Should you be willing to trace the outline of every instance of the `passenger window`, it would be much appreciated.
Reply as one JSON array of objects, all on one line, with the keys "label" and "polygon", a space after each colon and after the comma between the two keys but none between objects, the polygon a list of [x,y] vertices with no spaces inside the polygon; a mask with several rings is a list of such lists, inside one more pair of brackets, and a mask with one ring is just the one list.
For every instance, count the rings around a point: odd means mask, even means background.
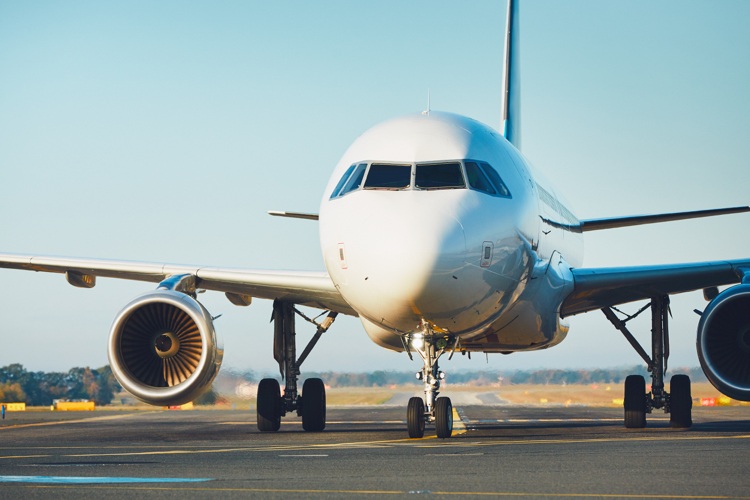
[{"label": "passenger window", "polygon": [[364,187],[366,189],[389,189],[398,190],[408,188],[411,184],[410,180],[411,176],[411,165],[374,164],[371,164]]},{"label": "passenger window", "polygon": [[482,162],[480,165],[495,188],[500,196],[507,197],[511,197],[510,192],[507,187],[502,180],[500,176],[492,166],[486,163]]},{"label": "passenger window", "polygon": [[416,166],[415,183],[415,187],[421,189],[446,189],[465,188],[465,184],[459,163],[442,163],[438,164],[419,164]]},{"label": "passenger window", "polygon": [[356,167],[356,164],[352,164],[346,171],[336,186],[331,195],[331,199],[339,196],[340,192],[353,171]]},{"label": "passenger window", "polygon": [[497,195],[498,193],[492,185],[485,174],[476,162],[466,161],[465,165],[467,177],[470,187],[476,190],[484,192],[493,195]]},{"label": "passenger window", "polygon": [[342,196],[361,187],[362,182],[366,169],[367,165],[364,163],[362,163],[357,165],[355,170],[350,177],[342,189],[341,188],[340,196]]}]

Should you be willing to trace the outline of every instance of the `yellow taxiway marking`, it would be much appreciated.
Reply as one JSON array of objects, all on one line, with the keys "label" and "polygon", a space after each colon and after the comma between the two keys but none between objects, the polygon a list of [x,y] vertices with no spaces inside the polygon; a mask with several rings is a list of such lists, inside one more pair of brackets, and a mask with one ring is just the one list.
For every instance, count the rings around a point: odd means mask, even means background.
[{"label": "yellow taxiway marking", "polygon": [[467,432],[467,428],[456,408],[457,407],[452,407],[453,427],[453,435],[459,435],[463,434]]},{"label": "yellow taxiway marking", "polygon": [[[134,413],[127,413],[127,414],[104,416],[86,418],[71,420],[65,420],[50,422],[40,422],[24,424],[18,424],[3,426],[0,427],[0,431],[14,429],[33,427],[50,426],[70,424],[112,420],[131,418],[138,414]],[[147,412],[151,414],[155,412]]]},{"label": "yellow taxiway marking", "polygon": [[280,454],[279,457],[303,458],[310,458],[327,457],[331,456],[328,454]]},{"label": "yellow taxiway marking", "polygon": [[[688,434],[676,435],[672,432],[665,434],[656,429],[657,433],[646,436],[633,436],[628,432],[616,437],[600,438],[529,439],[525,438],[476,441],[471,442],[461,439],[438,440],[435,435],[428,435],[420,439],[401,438],[397,439],[297,445],[293,444],[275,445],[271,444],[223,448],[217,448],[206,446],[169,446],[161,445],[145,446],[100,447],[97,453],[70,453],[74,450],[83,450],[87,447],[5,447],[6,452],[11,451],[13,455],[0,456],[0,460],[5,459],[18,459],[41,458],[57,456],[75,458],[204,454],[247,452],[269,452],[300,451],[313,449],[320,450],[382,448],[396,446],[413,446],[421,448],[473,448],[493,446],[527,446],[549,444],[637,442],[652,441],[660,441],[666,439],[687,441],[739,439],[750,439],[750,435],[710,436],[693,436]],[[23,424],[1,427],[0,430],[27,427],[83,423],[128,418],[143,413],[130,413],[126,414],[95,417],[63,421]],[[471,425],[470,421],[462,419],[457,409],[453,407],[454,437],[468,432],[467,424]],[[17,455],[19,450],[36,450],[40,451],[69,450],[68,453],[51,453],[27,455]],[[544,421],[564,422],[566,419],[514,419],[513,422]],[[368,423],[404,423],[401,421],[390,421],[384,422],[372,421]],[[569,421],[589,421],[593,419],[567,419]],[[234,422],[222,422],[226,425],[238,425]],[[129,448],[139,451],[125,451]],[[298,422],[286,422],[294,425]],[[355,424],[364,422],[350,422]]]},{"label": "yellow taxiway marking", "polygon": [[[358,425],[365,424],[363,425],[378,424],[404,424],[405,422],[401,420],[387,420],[379,421],[375,420],[367,421],[362,420],[352,421],[346,421],[340,420],[338,421],[327,421],[325,425]],[[253,427],[257,424],[253,421],[247,420],[249,421],[229,421],[216,423],[219,425],[231,425],[236,426],[245,425]],[[289,425],[297,425],[301,426],[302,424],[301,420],[296,421],[282,421],[282,426]]]},{"label": "yellow taxiway marking", "polygon": [[[51,454],[19,456],[0,456],[0,459],[23,458],[39,458],[56,456],[81,458],[139,456],[194,454],[228,453],[243,452],[268,452],[289,451],[308,450],[313,448],[318,449],[353,448],[384,447],[392,445],[403,444],[416,441],[408,437],[403,439],[347,442],[341,443],[326,443],[295,445],[269,445],[228,448],[194,449],[177,449],[142,451],[95,453],[72,453],[55,455]],[[417,441],[436,439],[433,435]]]},{"label": "yellow taxiway marking", "polygon": [[[505,423],[579,423],[602,422],[621,422],[623,418],[540,418],[536,419],[530,418],[523,419],[513,418],[505,419],[484,420],[480,423],[492,422]],[[650,422],[661,420],[670,420],[667,418],[649,418]]]},{"label": "yellow taxiway marking", "polygon": [[[497,446],[529,446],[545,444],[557,445],[576,443],[582,444],[589,443],[602,443],[658,441],[664,440],[664,437],[653,436],[647,437],[639,437],[627,436],[611,438],[544,439],[486,440],[488,441],[469,442],[461,440],[437,440],[434,435],[420,439],[411,439],[407,438],[394,440],[363,441],[339,443],[326,443],[299,445],[271,445],[228,448],[202,449],[178,449],[123,452],[93,453],[61,454],[57,455],[49,454],[42,455],[38,454],[25,456],[14,455],[10,456],[0,456],[0,459],[42,458],[55,456],[80,458],[109,457],[150,456],[166,455],[215,454],[243,452],[274,452],[311,450],[356,449],[409,445],[421,448],[462,448],[466,449]],[[666,439],[682,441],[706,441],[750,439],[750,435],[722,436],[685,436],[675,437],[673,435]]]},{"label": "yellow taxiway marking", "polygon": [[[750,435],[736,435],[734,436],[684,436],[676,437],[672,436],[668,438],[664,436],[634,437],[590,438],[552,439],[525,439],[521,438],[514,440],[490,440],[481,442],[465,443],[445,441],[443,446],[473,446],[480,447],[503,446],[527,446],[545,444],[560,445],[564,444],[609,443],[622,443],[656,441],[663,441],[667,439],[674,441],[705,441],[728,440],[741,440],[750,439]],[[419,446],[425,448],[435,448],[441,446],[424,444]]]},{"label": "yellow taxiway marking", "polygon": [[442,491],[432,490],[428,491],[384,490],[321,489],[246,488],[238,487],[181,487],[176,485],[164,486],[137,486],[113,485],[109,486],[91,485],[23,485],[22,488],[46,489],[80,489],[84,487],[88,490],[98,489],[105,490],[192,492],[217,492],[270,493],[312,494],[367,495],[390,495],[423,494],[454,496],[483,496],[506,497],[545,498],[557,497],[566,498],[621,498],[644,499],[733,500],[750,500],[750,496],[712,495],[671,495],[663,494],[585,493],[521,492],[497,491],[490,492],[476,491]]}]

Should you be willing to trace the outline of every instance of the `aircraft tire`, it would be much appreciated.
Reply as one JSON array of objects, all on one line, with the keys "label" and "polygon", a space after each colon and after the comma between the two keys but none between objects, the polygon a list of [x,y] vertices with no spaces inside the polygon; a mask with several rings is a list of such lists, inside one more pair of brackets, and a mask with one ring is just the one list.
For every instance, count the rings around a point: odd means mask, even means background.
[{"label": "aircraft tire", "polygon": [[451,402],[448,397],[440,397],[436,400],[435,409],[435,421],[437,437],[442,439],[451,437],[453,428],[453,411]]},{"label": "aircraft tire", "polygon": [[324,430],[326,423],[326,401],[325,386],[322,380],[318,378],[311,378],[304,382],[302,393],[302,426],[305,431],[312,432],[319,432]]},{"label": "aircraft tire", "polygon": [[672,376],[670,383],[670,423],[673,428],[689,428],[692,424],[692,408],[691,385],[690,379],[687,375],[681,374]]},{"label": "aircraft tire", "polygon": [[637,375],[631,375],[626,378],[625,384],[624,405],[624,419],[626,428],[644,428],[646,425],[646,403],[645,380],[643,376]]},{"label": "aircraft tire", "polygon": [[274,379],[267,378],[261,380],[258,387],[257,398],[257,425],[259,430],[263,432],[274,432],[279,430],[281,419],[281,399],[279,382]]},{"label": "aircraft tire", "polygon": [[407,412],[407,421],[408,433],[410,438],[421,438],[424,436],[425,426],[424,409],[425,407],[422,398],[418,397],[411,397],[408,403]]}]

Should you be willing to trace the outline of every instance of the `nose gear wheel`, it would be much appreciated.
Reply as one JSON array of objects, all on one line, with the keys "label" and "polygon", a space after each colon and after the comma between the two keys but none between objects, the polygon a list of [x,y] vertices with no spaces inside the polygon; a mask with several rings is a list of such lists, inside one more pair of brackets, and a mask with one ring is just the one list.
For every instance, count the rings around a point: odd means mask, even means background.
[{"label": "nose gear wheel", "polygon": [[418,397],[414,397],[409,400],[407,411],[407,430],[410,438],[423,438],[426,423],[434,423],[436,427],[436,433],[438,438],[446,438],[451,437],[453,428],[453,411],[450,399],[446,397],[438,397],[440,386],[440,382],[446,375],[439,370],[438,359],[449,349],[454,352],[458,344],[458,338],[446,334],[434,332],[429,323],[423,322],[419,331],[405,336],[402,340],[411,359],[411,349],[418,353],[423,360],[423,367],[416,377],[424,382],[424,400]]},{"label": "nose gear wheel", "polygon": [[408,433],[410,438],[421,438],[424,436],[425,428],[425,406],[421,397],[412,397],[409,401],[407,409],[407,423]]}]

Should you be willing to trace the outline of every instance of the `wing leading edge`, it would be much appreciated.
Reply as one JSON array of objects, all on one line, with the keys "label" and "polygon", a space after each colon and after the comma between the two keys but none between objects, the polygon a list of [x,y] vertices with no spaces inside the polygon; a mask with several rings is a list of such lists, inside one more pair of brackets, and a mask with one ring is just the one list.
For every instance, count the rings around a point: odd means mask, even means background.
[{"label": "wing leading edge", "polygon": [[543,218],[544,222],[551,226],[578,233],[597,230],[621,228],[626,227],[682,220],[750,212],[750,207],[746,206],[733,207],[693,211],[666,213],[647,215],[624,216],[620,217],[593,219],[582,220],[576,225],[564,224]]},{"label": "wing leading edge", "polygon": [[617,228],[641,225],[671,221],[684,220],[730,214],[744,213],[750,211],[750,207],[746,206],[683,212],[668,213],[649,215],[630,216],[610,218],[583,220],[577,228],[578,232]]},{"label": "wing leading edge", "polygon": [[0,268],[5,268],[64,274],[72,285],[89,288],[94,286],[96,277],[113,278],[158,283],[171,276],[186,274],[195,276],[197,286],[203,289],[272,300],[279,299],[298,304],[335,311],[350,315],[357,315],[341,296],[326,272],[267,271],[191,266],[156,263],[42,256],[30,256],[11,254],[0,254]]},{"label": "wing leading edge", "polygon": [[652,266],[606,268],[572,269],[575,287],[573,292],[563,301],[560,314],[564,317],[629,302],[702,289],[739,283],[746,279],[750,279],[750,259],[699,263]]}]

